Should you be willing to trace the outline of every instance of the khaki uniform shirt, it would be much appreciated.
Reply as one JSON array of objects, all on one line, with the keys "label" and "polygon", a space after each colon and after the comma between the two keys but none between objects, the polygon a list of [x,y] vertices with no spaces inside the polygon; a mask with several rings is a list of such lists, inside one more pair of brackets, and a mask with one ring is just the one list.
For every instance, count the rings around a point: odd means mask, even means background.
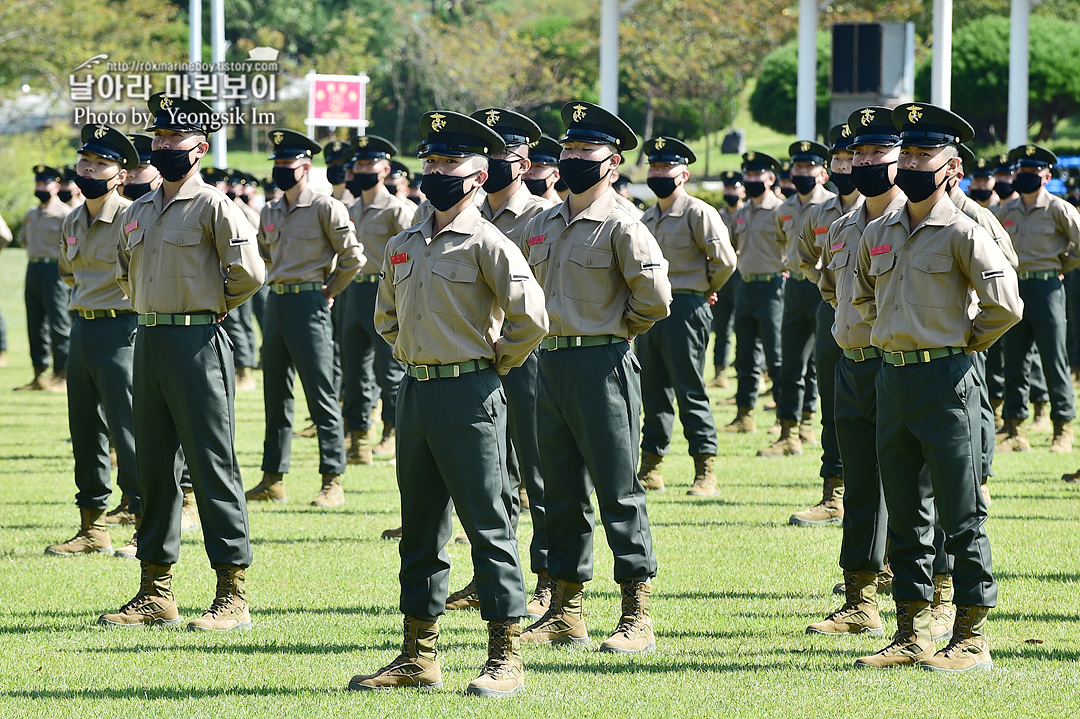
[{"label": "khaki uniform shirt", "polygon": [[482,216],[493,224],[519,247],[524,252],[527,245],[525,231],[528,222],[540,212],[553,206],[553,202],[534,195],[522,183],[517,191],[513,193],[503,206],[496,210],[491,207],[490,196],[486,197],[480,208]]},{"label": "khaki uniform shirt", "polygon": [[867,225],[858,249],[857,272],[854,280],[853,303],[866,321],[872,324],[871,344],[889,352],[950,347],[966,348],[970,353],[985,350],[1022,318],[1023,305],[1018,293],[1017,275],[987,232],[956,208],[948,196],[943,196],[913,231],[909,231],[910,223],[907,204],[898,212],[884,216]]},{"label": "khaki uniform shirt", "polygon": [[518,247],[481,216],[477,208],[470,205],[436,235],[433,217],[398,234],[388,242],[375,310],[375,328],[392,347],[395,359],[413,365],[444,365],[483,359],[491,361],[500,375],[522,364],[546,334],[548,321],[541,287],[533,277]]},{"label": "khaki uniform shirt", "polygon": [[809,199],[804,203],[797,193],[783,201],[776,215],[779,228],[784,237],[784,265],[786,270],[792,273],[799,272],[798,245],[809,212],[816,206],[836,196],[819,183],[810,194]]},{"label": "khaki uniform shirt", "polygon": [[28,257],[37,258],[59,259],[63,242],[61,233],[63,219],[73,210],[70,206],[62,202],[54,196],[43,206],[39,205],[30,209],[26,214],[19,236],[19,244],[26,250]]},{"label": "khaki uniform shirt", "polygon": [[162,206],[164,185],[148,193],[131,204],[122,219],[124,236],[119,247],[116,276],[121,288],[131,299],[133,308],[141,314],[152,312],[170,314],[209,312],[221,316],[244,302],[262,286],[266,268],[255,243],[256,231],[224,193],[204,183],[197,172],[181,186],[169,205]]},{"label": "khaki uniform shirt", "polygon": [[[824,300],[835,308],[835,319],[832,329],[833,338],[842,349],[858,349],[870,347],[872,325],[864,320],[852,303],[856,263],[860,241],[868,223],[864,197],[860,197],[858,204],[849,212],[833,222],[828,232],[820,236],[830,238],[830,244],[823,249],[822,264],[818,285]],[[901,211],[908,200],[903,193],[898,193],[882,213],[882,217]]]},{"label": "khaki uniform shirt", "polygon": [[777,211],[783,202],[772,192],[766,191],[759,206],[748,200],[737,212],[735,218],[735,244],[738,255],[738,268],[741,275],[762,274],[775,274],[784,271],[782,255],[786,239],[779,226],[777,219]]},{"label": "khaki uniform shirt", "polygon": [[1005,255],[1011,265],[1015,270],[1018,266],[1018,258],[1009,235],[1004,229],[997,217],[989,210],[962,192],[957,184],[949,194],[950,199],[954,202],[958,209],[981,226],[988,232]]},{"label": "khaki uniform shirt", "polygon": [[358,242],[346,206],[339,201],[305,187],[291,207],[287,206],[285,195],[264,207],[261,213],[261,226],[258,233],[259,249],[267,263],[267,284],[281,283],[290,284],[316,282],[325,285],[330,296],[335,296],[347,287],[364,264],[363,249]]},{"label": "khaki uniform shirt", "polygon": [[644,213],[633,201],[625,197],[614,191],[614,188],[612,191],[616,197],[616,202],[629,214],[635,219],[640,220]]},{"label": "khaki uniform shirt", "polygon": [[734,248],[737,250],[736,241],[736,223],[735,219],[737,210],[732,210],[726,206],[722,209],[718,210],[722,220],[728,232],[729,238]]},{"label": "khaki uniform shirt", "polygon": [[362,247],[366,260],[363,264],[363,273],[367,275],[380,275],[387,240],[413,225],[416,206],[392,194],[381,184],[369,205],[364,205],[362,197],[354,201],[348,211],[356,236]]},{"label": "khaki uniform shirt", "polygon": [[11,242],[13,238],[12,234],[2,215],[0,215],[0,251]]},{"label": "khaki uniform shirt", "polygon": [[434,214],[434,208],[428,200],[424,199],[416,208],[413,220],[414,225],[425,221]]},{"label": "khaki uniform shirt", "polygon": [[260,226],[261,222],[260,212],[256,210],[246,203],[235,199],[234,202],[255,229],[258,230]]},{"label": "khaki uniform shirt", "polygon": [[117,250],[123,239],[124,212],[133,203],[114,191],[109,193],[97,216],[90,222],[85,204],[69,213],[63,223],[64,250],[59,261],[59,275],[72,289],[69,309],[74,310],[132,310],[131,302],[116,281]]},{"label": "khaki uniform shirt", "polygon": [[669,264],[668,275],[672,290],[689,290],[707,296],[719,290],[734,272],[737,260],[725,225],[717,210],[702,200],[691,196],[683,190],[676,198],[666,212],[661,212],[658,202],[645,211],[642,221],[654,236]]},{"label": "khaki uniform shirt", "polygon": [[1000,205],[998,217],[1003,227],[1009,234],[1019,259],[1018,272],[1052,271],[1062,275],[1080,265],[1080,213],[1065,201],[1048,193],[1043,187],[1032,206],[1026,207],[1021,196]]},{"label": "khaki uniform shirt", "polygon": [[[812,207],[806,214],[803,227],[796,248],[798,270],[802,272],[808,280],[818,284],[821,274],[823,252],[831,245],[829,229],[833,223],[846,213],[843,207],[841,196],[835,195],[825,201]],[[865,200],[860,193],[849,211],[860,208]]]},{"label": "khaki uniform shirt", "polygon": [[611,335],[628,339],[643,333],[670,313],[671,287],[667,274],[668,263],[655,239],[644,225],[622,210],[613,191],[604,194],[572,219],[568,201],[537,214],[527,226],[526,255],[533,272],[544,289],[550,322],[549,336],[586,336]]}]

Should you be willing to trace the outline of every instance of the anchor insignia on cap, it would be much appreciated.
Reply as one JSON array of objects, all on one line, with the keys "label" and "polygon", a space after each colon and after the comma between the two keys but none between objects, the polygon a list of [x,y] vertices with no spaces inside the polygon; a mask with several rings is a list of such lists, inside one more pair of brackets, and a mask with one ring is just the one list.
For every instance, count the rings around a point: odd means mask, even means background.
[{"label": "anchor insignia on cap", "polygon": [[806,152],[809,151],[810,147],[810,142],[806,141],[802,141],[800,144],[800,148],[802,152]]},{"label": "anchor insignia on cap", "polygon": [[666,144],[666,140],[662,137],[658,137],[655,141],[654,145],[657,150],[662,149]]},{"label": "anchor insignia on cap", "polygon": [[367,136],[363,136],[358,139],[358,147],[366,147],[369,143],[369,139]]},{"label": "anchor insignia on cap", "polygon": [[851,131],[849,125],[845,123],[842,127],[841,132],[841,137],[851,137]]},{"label": "anchor insignia on cap", "polygon": [[869,125],[875,118],[875,111],[870,108],[864,108],[861,112],[861,117],[860,122],[864,127]]},{"label": "anchor insignia on cap", "polygon": [[574,122],[580,122],[585,118],[588,107],[579,104],[572,107],[573,111],[572,118]]},{"label": "anchor insignia on cap", "polygon": [[446,127],[445,116],[439,113],[435,113],[431,115],[431,129],[437,132]]},{"label": "anchor insignia on cap", "polygon": [[908,118],[909,122],[913,123],[917,123],[922,117],[922,110],[917,106],[913,105],[908,107]]},{"label": "anchor insignia on cap", "polygon": [[280,145],[283,139],[283,132],[279,131],[273,133],[272,139],[275,145]]},{"label": "anchor insignia on cap", "polygon": [[163,96],[160,100],[159,104],[162,109],[167,109],[173,105],[173,101],[167,96]]},{"label": "anchor insignia on cap", "polygon": [[1035,154],[1036,150],[1034,146],[1033,145],[1029,145],[1025,148],[1025,152],[1027,156],[1031,156]]},{"label": "anchor insignia on cap", "polygon": [[104,124],[100,124],[97,128],[94,133],[94,138],[100,139],[104,137],[108,132],[108,128]]},{"label": "anchor insignia on cap", "polygon": [[488,126],[494,126],[499,120],[499,110],[495,109],[491,109],[486,112],[487,118],[486,122]]}]

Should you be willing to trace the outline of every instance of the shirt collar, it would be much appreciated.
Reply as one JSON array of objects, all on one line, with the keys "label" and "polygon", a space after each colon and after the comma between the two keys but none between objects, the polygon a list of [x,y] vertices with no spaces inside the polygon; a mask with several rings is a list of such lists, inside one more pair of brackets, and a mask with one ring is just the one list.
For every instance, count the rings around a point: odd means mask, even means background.
[{"label": "shirt collar", "polygon": [[436,216],[434,212],[424,221],[420,228],[423,237],[429,241],[433,241],[436,237],[446,233],[462,234],[467,236],[473,234],[477,225],[482,218],[480,211],[471,201],[452,221],[437,234],[434,231]]},{"label": "shirt collar", "polygon": [[601,222],[605,221],[617,204],[615,190],[611,189],[603,193],[591,204],[575,217],[570,217],[570,209],[569,196],[559,209],[559,213],[568,225],[573,221],[586,220]]},{"label": "shirt collar", "polygon": [[532,195],[530,191],[521,183],[518,188],[509,198],[501,208],[496,209],[491,206],[490,201],[490,194],[485,199],[481,211],[485,218],[490,220],[505,211],[511,212],[515,217],[519,216],[525,209]]},{"label": "shirt collar", "polygon": [[[942,196],[918,225],[907,233],[910,235],[925,226],[947,226],[960,211],[947,194]],[[906,201],[902,211],[896,213],[888,220],[886,224],[895,224],[902,223],[906,231],[910,226],[910,216],[907,209]]]}]

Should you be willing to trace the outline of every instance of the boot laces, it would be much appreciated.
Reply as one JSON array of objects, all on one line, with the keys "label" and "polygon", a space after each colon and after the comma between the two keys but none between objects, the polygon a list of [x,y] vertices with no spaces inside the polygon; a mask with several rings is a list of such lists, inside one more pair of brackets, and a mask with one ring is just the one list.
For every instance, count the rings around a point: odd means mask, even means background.
[{"label": "boot laces", "polygon": [[624,593],[622,601],[622,614],[615,630],[615,634],[622,633],[629,636],[639,625],[641,607],[640,594],[636,591]]},{"label": "boot laces", "polygon": [[550,606],[552,597],[552,589],[553,581],[547,578],[540,578],[538,582],[531,601],[536,602]]},{"label": "boot laces", "polygon": [[509,622],[493,625],[489,632],[488,651],[488,658],[479,676],[489,676],[496,679],[511,663],[512,645],[508,631]]}]

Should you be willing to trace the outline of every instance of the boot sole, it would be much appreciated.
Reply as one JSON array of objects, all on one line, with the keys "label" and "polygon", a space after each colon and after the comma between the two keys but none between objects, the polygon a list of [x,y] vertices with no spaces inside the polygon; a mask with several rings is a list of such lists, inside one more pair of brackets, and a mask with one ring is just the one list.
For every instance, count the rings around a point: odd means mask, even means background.
[{"label": "boot sole", "polygon": [[715,496],[720,493],[718,489],[715,491],[710,492],[692,491],[687,491],[686,494],[687,496],[700,497],[711,497]]},{"label": "boot sole", "polygon": [[429,683],[420,683],[407,685],[391,686],[371,686],[360,683],[361,682],[350,681],[347,687],[348,691],[380,691],[403,690],[413,689],[419,691],[433,691],[443,689],[443,684],[441,681]]},{"label": "boot sole", "polygon": [[62,557],[72,557],[89,554],[91,555],[100,554],[108,556],[114,556],[114,551],[111,547],[107,549],[96,549],[84,552],[61,552],[55,551],[50,548],[46,548],[44,552],[46,555]]},{"label": "boot sole", "polygon": [[773,454],[765,454],[758,452],[756,456],[761,458],[772,459],[801,456],[804,454],[801,452],[795,453]]},{"label": "boot sole", "polygon": [[164,619],[154,618],[151,622],[147,623],[130,624],[113,622],[106,620],[103,616],[98,618],[97,623],[100,626],[108,629],[117,628],[132,628],[145,629],[174,627],[182,623],[184,618],[180,617],[173,619]]},{"label": "boot sole", "polygon": [[600,646],[598,651],[604,653],[629,654],[645,653],[656,652],[656,647],[655,640],[652,640],[643,648],[639,650],[629,650],[604,644]]},{"label": "boot sole", "polygon": [[993,667],[993,661],[989,662],[979,662],[971,667],[964,669],[949,669],[930,665],[923,663],[918,664],[923,670],[946,673],[964,673],[974,671],[990,671]]},{"label": "boot sole", "polygon": [[186,627],[187,630],[192,631],[198,631],[224,633],[234,631],[246,631],[252,629],[252,624],[249,622],[241,622],[227,629],[206,628],[189,623]]},{"label": "boot sole", "polygon": [[278,504],[288,503],[288,499],[286,498],[259,497],[249,496],[245,495],[245,500],[249,502],[259,502],[266,501]]},{"label": "boot sole", "polygon": [[113,553],[113,557],[118,558],[132,560],[136,560],[138,555],[134,554],[130,554],[118,551]]},{"label": "boot sole", "polygon": [[807,634],[829,636],[839,636],[856,634],[866,634],[875,635],[882,634],[884,630],[883,627],[874,628],[864,627],[856,631],[842,632],[827,632],[817,629],[808,626],[805,632]]},{"label": "boot sole", "polygon": [[521,644],[530,644],[536,646],[584,647],[590,644],[590,639],[587,634],[585,637],[561,637],[543,642],[534,642],[522,641]]},{"label": "boot sole", "polygon": [[842,524],[842,518],[834,517],[826,520],[812,521],[801,519],[793,516],[789,518],[789,524],[796,526],[822,526],[833,523],[838,524]]},{"label": "boot sole", "polygon": [[524,685],[522,684],[509,691],[501,691],[470,685],[466,689],[465,694],[471,696],[476,696],[488,698],[505,698],[513,696],[520,693],[524,690]]}]

